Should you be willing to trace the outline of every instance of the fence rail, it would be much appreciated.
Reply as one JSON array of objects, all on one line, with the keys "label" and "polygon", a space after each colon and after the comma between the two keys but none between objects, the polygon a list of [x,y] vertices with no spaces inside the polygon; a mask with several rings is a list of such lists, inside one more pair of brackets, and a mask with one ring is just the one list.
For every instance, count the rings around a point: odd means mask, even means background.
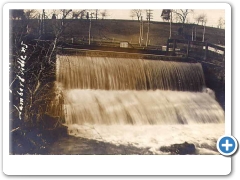
[{"label": "fence rail", "polygon": [[142,45],[141,47],[138,43],[133,43],[129,41],[123,40],[122,41],[118,39],[95,39],[91,38],[90,43],[88,38],[85,39],[80,36],[74,36],[70,37],[63,37],[59,40],[65,43],[73,44],[84,45],[92,45],[99,46],[116,47],[120,47],[120,43],[123,42],[127,42],[128,44],[128,48],[135,49],[139,49],[160,50],[160,51],[162,50],[162,46],[160,45],[150,45],[146,46]]},{"label": "fence rail", "polygon": [[[111,50],[131,52],[137,52],[141,53],[142,52],[146,53],[148,51],[151,53],[162,55],[179,56],[190,57],[207,61],[211,58],[220,63],[224,62],[225,58],[225,47],[207,42],[196,41],[192,41],[181,39],[168,39],[166,46],[157,45],[140,46],[139,44],[133,43],[126,41],[121,41],[112,39],[91,39],[90,44],[89,43],[89,39],[83,39],[77,36],[71,37],[73,38],[68,37],[64,37],[60,40],[68,47],[82,46],[81,48],[90,48],[102,50]],[[127,42],[129,46],[125,47],[120,47],[120,42]]]},{"label": "fence rail", "polygon": [[221,61],[224,61],[225,59],[225,47],[207,42],[193,41],[177,39],[168,39],[167,44],[166,51],[175,54],[183,54],[187,56],[187,57],[198,56],[203,59],[206,60],[209,58],[213,58],[213,57]]}]

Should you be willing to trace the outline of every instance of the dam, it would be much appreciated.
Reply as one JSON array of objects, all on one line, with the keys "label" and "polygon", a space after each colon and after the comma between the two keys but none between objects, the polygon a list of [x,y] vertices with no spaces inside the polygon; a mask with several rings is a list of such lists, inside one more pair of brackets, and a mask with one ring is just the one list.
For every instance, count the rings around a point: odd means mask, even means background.
[{"label": "dam", "polygon": [[[206,91],[205,77],[200,63],[169,61],[135,58],[103,57],[92,57],[76,55],[68,55],[57,55],[56,62],[56,85],[58,90],[62,93],[63,99],[62,106],[64,123],[68,128],[69,135],[111,143],[118,145],[131,145],[142,148],[149,148],[154,154],[162,154],[159,148],[163,145],[170,145],[174,143],[182,143],[186,141],[193,143],[199,150],[199,154],[218,154],[214,149],[217,138],[224,133],[224,111],[214,97]],[[207,143],[208,148],[204,149]]]}]

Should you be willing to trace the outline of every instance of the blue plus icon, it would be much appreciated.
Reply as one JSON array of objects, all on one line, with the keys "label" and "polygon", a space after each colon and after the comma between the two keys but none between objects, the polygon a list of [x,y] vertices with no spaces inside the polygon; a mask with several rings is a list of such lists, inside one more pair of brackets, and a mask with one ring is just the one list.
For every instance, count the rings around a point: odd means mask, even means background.
[{"label": "blue plus icon", "polygon": [[228,156],[233,155],[236,151],[238,147],[238,144],[236,139],[232,136],[223,136],[219,138],[217,142],[217,148],[219,152],[223,155]]}]

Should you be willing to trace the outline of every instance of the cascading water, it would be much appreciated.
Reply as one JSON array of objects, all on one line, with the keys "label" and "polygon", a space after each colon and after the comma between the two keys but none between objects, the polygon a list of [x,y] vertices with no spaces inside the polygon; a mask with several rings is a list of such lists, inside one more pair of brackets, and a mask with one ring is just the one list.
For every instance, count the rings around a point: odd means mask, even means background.
[{"label": "cascading water", "polygon": [[185,124],[208,123],[219,123],[224,122],[224,114],[217,102],[206,93],[179,92],[177,93],[173,91],[152,90],[146,91],[147,90],[139,91],[110,91],[110,92],[103,90],[83,90],[76,89],[72,90],[67,90],[64,95],[65,99],[65,104],[66,114],[65,116],[67,124],[82,124],[86,123],[93,124],[131,124],[135,125],[144,124]]},{"label": "cascading water", "polygon": [[[207,142],[210,146],[215,146],[215,142],[218,137],[224,133],[224,112],[216,100],[207,93],[201,91],[205,86],[204,77],[201,64],[197,63],[191,63],[169,62],[139,59],[110,58],[102,57],[66,56],[61,56],[57,55],[57,83],[61,88],[64,98],[65,122],[69,128],[69,133],[73,135],[105,141],[117,144],[130,144],[141,147],[151,147],[154,152],[162,145],[166,145],[169,143],[179,143],[186,141],[194,143],[198,146]],[[171,131],[166,133],[166,129]],[[174,133],[177,137],[173,137]]]},{"label": "cascading water", "polygon": [[201,91],[205,83],[201,64],[197,63],[190,63],[170,62],[136,59],[113,58],[101,57],[66,56],[58,56],[57,65],[57,81],[61,83],[65,89],[91,89],[114,90],[153,90],[158,89],[167,90],[190,91]]}]

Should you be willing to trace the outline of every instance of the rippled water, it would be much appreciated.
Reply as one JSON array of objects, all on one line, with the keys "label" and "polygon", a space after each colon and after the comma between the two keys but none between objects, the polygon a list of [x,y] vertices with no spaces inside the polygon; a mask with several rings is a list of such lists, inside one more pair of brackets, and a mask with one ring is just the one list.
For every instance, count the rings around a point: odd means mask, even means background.
[{"label": "rippled water", "polygon": [[214,124],[216,123],[200,124],[176,125],[140,125],[136,126],[128,125],[108,125],[86,124],[88,123],[81,125],[75,124],[69,125],[69,134],[78,137],[83,137],[89,139],[93,139],[102,142],[106,142],[111,143],[117,145],[134,146],[140,148],[148,148],[151,153],[156,154],[168,154],[168,153],[160,151],[160,147],[165,146],[169,146],[173,144],[186,142],[194,144],[197,150],[196,154],[219,154],[216,148],[216,143],[218,138],[224,134],[224,123]]}]

